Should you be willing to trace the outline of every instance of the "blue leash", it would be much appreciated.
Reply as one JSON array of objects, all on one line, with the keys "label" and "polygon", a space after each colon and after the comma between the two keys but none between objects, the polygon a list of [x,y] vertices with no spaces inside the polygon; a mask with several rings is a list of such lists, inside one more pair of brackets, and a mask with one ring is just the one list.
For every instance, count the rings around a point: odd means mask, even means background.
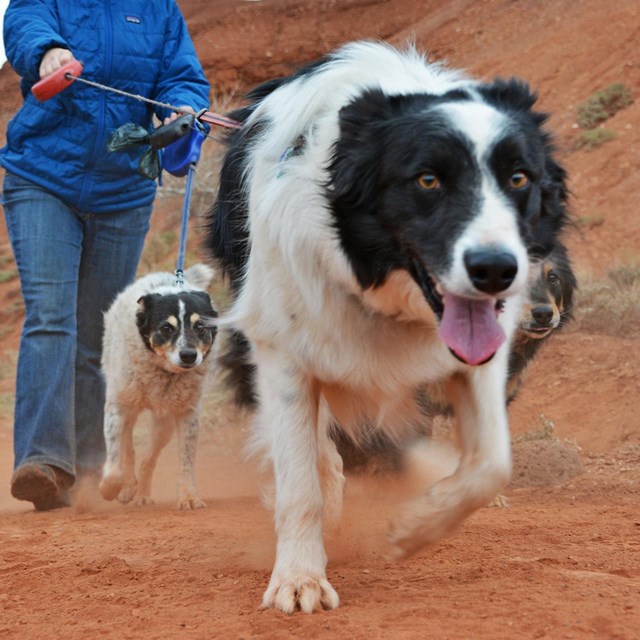
[{"label": "blue leash", "polygon": [[193,162],[189,164],[185,189],[185,195],[183,205],[177,265],[175,273],[176,279],[175,284],[178,286],[184,286],[184,268],[186,249],[186,243],[187,237],[193,179],[195,172],[196,163]]}]

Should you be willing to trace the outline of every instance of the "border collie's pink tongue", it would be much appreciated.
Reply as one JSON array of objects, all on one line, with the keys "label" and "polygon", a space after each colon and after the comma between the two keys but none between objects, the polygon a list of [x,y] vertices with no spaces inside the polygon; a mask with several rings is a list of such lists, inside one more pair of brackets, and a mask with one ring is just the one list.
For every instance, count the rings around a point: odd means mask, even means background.
[{"label": "border collie's pink tongue", "polygon": [[444,292],[444,309],[439,330],[440,337],[449,348],[462,360],[471,365],[481,364],[491,358],[506,339],[504,331],[497,321],[495,306],[495,300],[472,300]]}]

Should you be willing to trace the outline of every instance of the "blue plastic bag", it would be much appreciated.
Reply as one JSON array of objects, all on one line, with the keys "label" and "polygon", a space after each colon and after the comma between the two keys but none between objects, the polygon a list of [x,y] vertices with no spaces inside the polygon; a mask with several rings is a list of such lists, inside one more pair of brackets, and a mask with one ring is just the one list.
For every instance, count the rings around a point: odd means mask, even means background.
[{"label": "blue plastic bag", "polygon": [[188,135],[186,135],[165,147],[162,153],[162,168],[174,176],[181,177],[187,175],[190,164],[197,164],[200,156],[202,144],[206,137],[206,133],[201,129],[201,125],[197,122]]}]

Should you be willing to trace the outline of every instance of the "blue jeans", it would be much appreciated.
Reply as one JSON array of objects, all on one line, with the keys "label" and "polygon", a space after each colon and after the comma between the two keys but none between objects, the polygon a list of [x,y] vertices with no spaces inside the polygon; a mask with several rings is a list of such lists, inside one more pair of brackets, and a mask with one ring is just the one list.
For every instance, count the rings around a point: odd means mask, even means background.
[{"label": "blue jeans", "polygon": [[150,220],[153,205],[105,214],[95,214],[76,210],[45,190],[15,175],[7,173],[4,181],[3,202],[9,235],[19,272],[26,312],[18,359],[14,424],[14,469],[29,461],[50,464],[72,474],[101,470],[105,455],[103,428],[104,384],[101,369],[103,315],[117,294],[134,279]]}]

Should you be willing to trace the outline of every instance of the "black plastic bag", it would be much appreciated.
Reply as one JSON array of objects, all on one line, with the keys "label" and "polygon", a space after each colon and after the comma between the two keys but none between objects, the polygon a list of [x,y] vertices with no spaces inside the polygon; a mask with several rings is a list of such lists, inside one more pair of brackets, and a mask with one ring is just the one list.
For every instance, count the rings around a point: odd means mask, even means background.
[{"label": "black plastic bag", "polygon": [[128,123],[115,130],[111,135],[107,145],[107,150],[111,152],[123,150],[134,146],[149,145],[149,147],[141,157],[138,166],[138,173],[142,176],[154,180],[159,176],[161,168],[158,150],[174,142],[190,132],[194,124],[194,115],[186,114],[163,126],[159,127],[150,133],[142,127],[133,123]]}]

